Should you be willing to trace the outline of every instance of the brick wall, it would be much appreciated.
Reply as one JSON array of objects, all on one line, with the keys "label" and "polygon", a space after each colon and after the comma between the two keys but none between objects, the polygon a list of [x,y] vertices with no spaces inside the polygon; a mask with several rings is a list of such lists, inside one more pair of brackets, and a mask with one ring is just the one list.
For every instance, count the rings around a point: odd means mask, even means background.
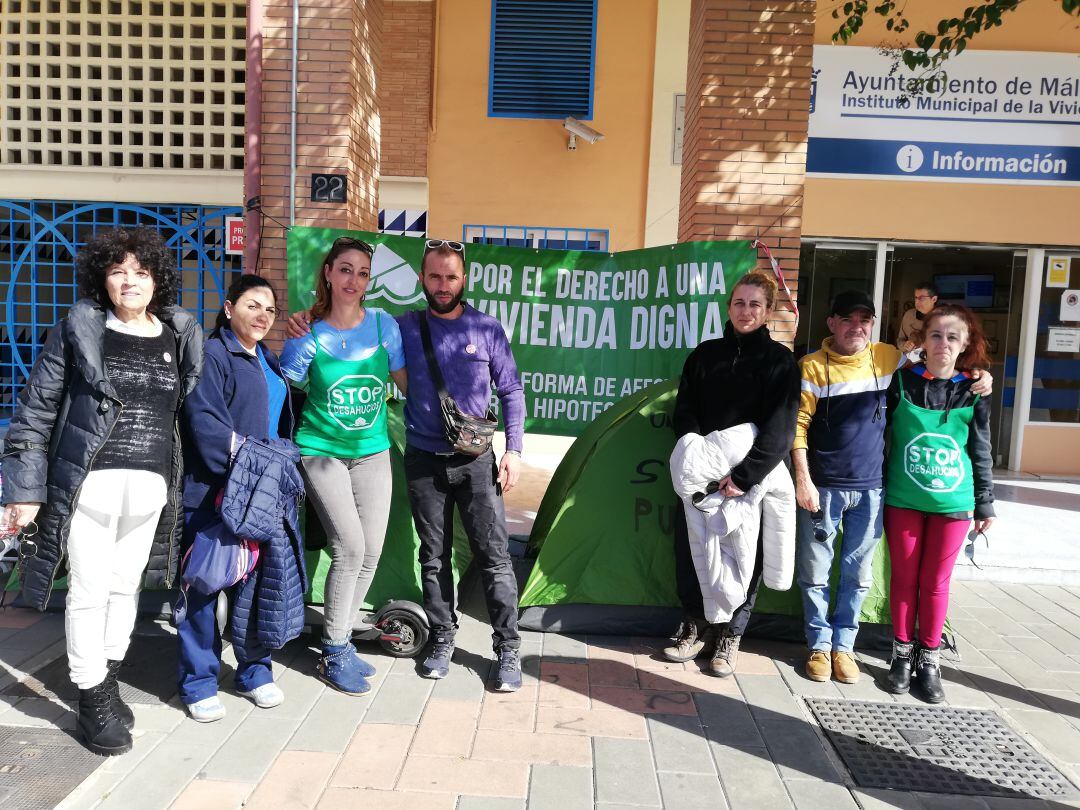
[{"label": "brick wall", "polygon": [[[380,139],[377,82],[383,23],[383,0],[301,0],[297,82],[298,96],[295,224],[300,225],[377,230],[378,208],[379,146]],[[285,230],[280,223],[289,224],[291,0],[266,0],[263,42],[262,145],[262,182],[263,224],[259,272],[271,280],[277,289],[282,309],[287,288]],[[348,202],[344,205],[310,201],[312,173],[345,173],[348,181]],[[283,328],[279,322],[270,338],[280,338]]]},{"label": "brick wall", "polygon": [[432,81],[434,3],[429,0],[385,0],[382,58],[378,96],[382,127],[382,175],[390,176],[426,177],[427,163]]},{"label": "brick wall", "polygon": [[[748,239],[760,236],[779,261],[794,293],[797,289],[815,4],[805,0],[692,0],[678,241]],[[794,317],[786,311],[778,311],[770,325],[776,338],[790,344],[794,336]]]}]

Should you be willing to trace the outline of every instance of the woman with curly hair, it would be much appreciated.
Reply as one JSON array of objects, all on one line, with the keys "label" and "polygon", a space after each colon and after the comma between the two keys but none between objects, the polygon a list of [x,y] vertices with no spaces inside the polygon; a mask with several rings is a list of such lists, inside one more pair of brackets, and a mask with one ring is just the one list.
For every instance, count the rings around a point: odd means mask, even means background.
[{"label": "woman with curly hair", "polygon": [[940,305],[925,317],[920,337],[924,361],[895,374],[887,395],[887,417],[890,434],[886,466],[884,524],[891,560],[890,602],[895,638],[886,689],[896,695],[908,692],[913,677],[925,701],[936,704],[944,700],[939,663],[941,636],[947,612],[952,570],[973,519],[976,532],[986,532],[994,520],[989,401],[972,392],[972,370],[989,368],[986,342],[976,316],[964,305]]},{"label": "woman with curly hair", "polygon": [[66,557],[68,582],[65,620],[70,677],[79,690],[77,733],[89,749],[104,756],[124,753],[132,748],[133,712],[120,700],[117,679],[135,621],[141,583],[151,586],[171,586],[176,572],[181,522],[178,515],[182,467],[177,420],[182,399],[196,384],[202,363],[202,333],[193,317],[174,305],[180,279],[172,255],[157,232],[147,228],[101,232],[90,239],[75,259],[80,298],[50,334],[22,392],[6,437],[2,496],[7,524],[18,531],[36,520],[38,552],[27,560],[22,576],[26,603],[45,610],[55,578]]}]

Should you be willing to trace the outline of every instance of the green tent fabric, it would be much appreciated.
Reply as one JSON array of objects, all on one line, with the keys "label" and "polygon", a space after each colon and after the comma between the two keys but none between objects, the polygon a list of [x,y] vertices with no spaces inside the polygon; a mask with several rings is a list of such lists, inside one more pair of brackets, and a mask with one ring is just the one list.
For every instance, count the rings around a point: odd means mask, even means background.
[{"label": "green tent fabric", "polygon": [[[539,627],[541,609],[563,606],[622,606],[678,608],[674,573],[672,516],[677,505],[667,465],[675,440],[670,420],[678,384],[673,380],[643,389],[605,412],[576,440],[557,469],[540,506],[529,541],[537,560],[521,595],[520,605]],[[885,544],[880,542],[875,556],[873,584],[862,609],[861,622],[888,624],[888,557]],[[799,589],[795,586],[783,593],[762,588],[754,613],[802,618],[802,607]],[[589,626],[583,610],[580,623],[571,623],[580,630]]]},{"label": "green tent fabric", "polygon": [[[388,427],[391,439],[391,463],[393,479],[393,489],[388,527],[382,553],[374,579],[368,593],[365,608],[374,608],[382,605],[389,599],[407,599],[422,605],[422,597],[418,557],[419,539],[414,527],[407,492],[403,462],[405,436],[402,403],[394,402],[389,406]],[[306,559],[311,585],[305,600],[310,604],[323,604],[325,582],[330,563],[328,549],[308,551]],[[455,532],[453,553],[453,567],[456,583],[471,561],[472,553],[459,518],[455,514]]]}]

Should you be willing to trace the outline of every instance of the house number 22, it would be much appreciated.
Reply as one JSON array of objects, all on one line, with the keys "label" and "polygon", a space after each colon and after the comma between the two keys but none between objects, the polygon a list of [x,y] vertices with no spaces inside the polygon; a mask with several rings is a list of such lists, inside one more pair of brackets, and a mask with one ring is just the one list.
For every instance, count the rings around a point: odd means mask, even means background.
[{"label": "house number 22", "polygon": [[333,203],[345,203],[347,199],[347,178],[345,174],[312,174],[311,201]]}]

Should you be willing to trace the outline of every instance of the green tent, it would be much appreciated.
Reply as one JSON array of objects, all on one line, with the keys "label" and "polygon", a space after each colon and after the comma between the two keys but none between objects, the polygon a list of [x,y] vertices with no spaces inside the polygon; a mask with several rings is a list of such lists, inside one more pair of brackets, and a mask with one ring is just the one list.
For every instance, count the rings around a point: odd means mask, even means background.
[{"label": "green tent", "polygon": [[[388,428],[391,440],[391,459],[393,487],[389,520],[385,541],[376,574],[368,593],[365,608],[381,607],[388,599],[407,599],[422,605],[422,598],[418,557],[419,539],[413,524],[404,474],[403,459],[405,436],[401,402],[391,402],[388,411]],[[308,551],[306,560],[311,586],[306,598],[309,604],[323,604],[325,580],[330,563],[330,553],[324,549]],[[459,518],[455,517],[455,530],[453,556],[453,566],[456,582],[472,560],[472,553]],[[305,534],[322,535],[321,527],[307,524]],[[309,517],[314,517],[314,510],[308,510]]]},{"label": "green tent", "polygon": [[[652,386],[624,399],[595,420],[572,446],[555,473],[539,508],[529,542],[537,559],[520,598],[523,626],[572,632],[594,632],[667,634],[681,616],[676,592],[672,546],[673,510],[678,507],[667,464],[675,441],[670,419],[677,388],[675,380]],[[755,610],[755,625],[767,634],[801,637],[802,604],[797,586],[783,592],[761,590]],[[875,554],[873,584],[862,609],[861,622],[888,624],[888,559],[883,542]]]}]

